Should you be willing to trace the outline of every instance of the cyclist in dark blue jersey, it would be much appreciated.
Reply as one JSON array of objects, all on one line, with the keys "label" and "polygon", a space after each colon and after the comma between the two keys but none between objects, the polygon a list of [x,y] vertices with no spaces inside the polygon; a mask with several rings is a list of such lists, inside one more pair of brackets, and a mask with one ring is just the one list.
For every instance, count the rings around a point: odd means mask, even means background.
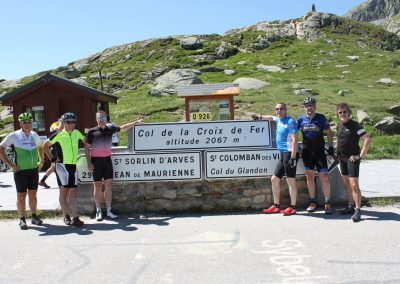
[{"label": "cyclist in dark blue jersey", "polygon": [[325,151],[325,146],[324,133],[326,133],[329,147],[328,154],[333,157],[334,153],[333,142],[333,133],[330,127],[329,122],[324,115],[316,112],[316,100],[312,97],[306,97],[303,103],[305,111],[305,114],[298,117],[297,121],[299,130],[302,132],[303,141],[302,142],[302,156],[307,179],[308,190],[310,197],[310,203],[307,209],[307,212],[315,212],[317,207],[315,179],[315,169],[317,170],[321,182],[322,188],[325,198],[325,214],[331,214],[333,210],[330,201],[330,188],[328,168]]},{"label": "cyclist in dark blue jersey", "polygon": [[[276,139],[277,147],[280,152],[280,159],[271,178],[274,203],[271,207],[264,209],[263,212],[267,214],[278,213],[282,212],[286,216],[296,214],[295,208],[297,199],[296,172],[296,168],[297,160],[296,156],[297,152],[298,136],[298,130],[296,121],[291,116],[287,115],[286,103],[279,102],[275,108],[277,116],[261,116],[261,119],[265,119],[277,122]],[[291,204],[287,209],[281,211],[280,204],[280,181],[286,173],[286,179],[289,189]]]}]

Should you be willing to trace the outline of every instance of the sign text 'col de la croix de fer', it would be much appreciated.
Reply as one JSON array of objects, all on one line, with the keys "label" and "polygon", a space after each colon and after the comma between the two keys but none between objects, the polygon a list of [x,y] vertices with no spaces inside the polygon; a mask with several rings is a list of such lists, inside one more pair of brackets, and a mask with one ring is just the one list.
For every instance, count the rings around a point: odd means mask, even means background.
[{"label": "sign text 'col de la croix de fer'", "polygon": [[134,151],[170,150],[189,149],[225,148],[246,147],[271,147],[271,133],[268,121],[224,121],[222,122],[182,123],[154,124],[145,124],[135,126],[133,135],[134,147]]}]

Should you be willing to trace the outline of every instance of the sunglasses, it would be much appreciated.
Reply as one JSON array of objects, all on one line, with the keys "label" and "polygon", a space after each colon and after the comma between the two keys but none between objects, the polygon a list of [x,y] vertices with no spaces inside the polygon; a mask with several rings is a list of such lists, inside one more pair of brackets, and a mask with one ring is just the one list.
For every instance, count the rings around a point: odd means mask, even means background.
[{"label": "sunglasses", "polygon": [[338,114],[347,114],[347,111],[345,110],[343,111],[338,111]]},{"label": "sunglasses", "polygon": [[106,120],[107,120],[107,116],[100,116],[95,119],[99,121]]},{"label": "sunglasses", "polygon": [[316,106],[313,104],[307,104],[309,105],[304,105],[305,108],[314,107]]},{"label": "sunglasses", "polygon": [[22,124],[30,124],[33,122],[31,121],[21,121]]},{"label": "sunglasses", "polygon": [[75,122],[70,121],[68,121],[64,123],[68,124],[75,124]]},{"label": "sunglasses", "polygon": [[279,108],[275,108],[276,111],[283,110],[286,108],[280,107]]}]

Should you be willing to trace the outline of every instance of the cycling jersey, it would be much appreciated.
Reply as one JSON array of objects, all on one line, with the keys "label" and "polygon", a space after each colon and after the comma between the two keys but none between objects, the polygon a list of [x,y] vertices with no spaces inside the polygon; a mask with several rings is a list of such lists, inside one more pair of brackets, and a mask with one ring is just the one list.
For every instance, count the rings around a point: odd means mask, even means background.
[{"label": "cycling jersey", "polygon": [[331,129],[328,121],[324,115],[316,113],[313,118],[307,117],[309,116],[303,115],[299,116],[297,120],[299,130],[301,130],[303,138],[302,145],[302,149],[309,149],[313,152],[324,152],[325,143],[324,138],[324,130]]},{"label": "cycling jersey", "polygon": [[291,136],[292,134],[296,134],[298,133],[298,129],[296,121],[290,116],[285,116],[285,117],[281,119],[278,117],[274,117],[274,122],[275,120],[277,124],[276,137],[276,141],[278,150],[282,152],[290,152],[291,150],[292,139]]},{"label": "cycling jersey", "polygon": [[5,139],[1,142],[0,146],[8,147],[12,146],[15,153],[15,163],[20,170],[35,169],[37,168],[38,159],[39,157],[38,152],[38,148],[41,143],[40,139],[37,133],[31,130],[28,136],[21,129],[7,135]]},{"label": "cycling jersey", "polygon": [[358,123],[355,121],[350,119],[348,122],[339,124],[337,136],[338,136],[337,147],[337,152],[340,156],[349,157],[353,155],[360,155],[360,150],[359,141],[361,137],[367,134],[366,130]]},{"label": "cycling jersey", "polygon": [[59,154],[60,163],[69,164],[75,164],[77,163],[79,144],[79,140],[83,141],[84,137],[80,131],[75,129],[70,133],[64,129],[63,130],[55,134],[48,139],[52,144],[59,143],[61,150]]},{"label": "cycling jersey", "polygon": [[87,143],[91,145],[91,157],[106,157],[111,156],[112,138],[113,134],[120,131],[120,127],[112,126],[108,124],[105,128],[96,127],[89,129],[87,136]]}]

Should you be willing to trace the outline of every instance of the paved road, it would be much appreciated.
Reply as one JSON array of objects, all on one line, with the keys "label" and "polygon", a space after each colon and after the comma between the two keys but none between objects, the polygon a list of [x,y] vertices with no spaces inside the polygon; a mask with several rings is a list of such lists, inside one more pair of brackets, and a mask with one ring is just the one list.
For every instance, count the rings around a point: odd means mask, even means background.
[{"label": "paved road", "polygon": [[60,219],[46,221],[43,226],[31,226],[28,231],[21,231],[15,221],[0,221],[1,240],[0,245],[0,283],[201,283],[400,283],[400,244],[398,240],[400,233],[400,207],[385,207],[364,209],[364,219],[359,223],[354,223],[346,217],[336,214],[326,217],[322,212],[292,216],[254,214],[201,216],[202,215],[123,218],[116,222],[108,220],[101,222],[85,218],[86,225],[82,229],[65,227]]}]

